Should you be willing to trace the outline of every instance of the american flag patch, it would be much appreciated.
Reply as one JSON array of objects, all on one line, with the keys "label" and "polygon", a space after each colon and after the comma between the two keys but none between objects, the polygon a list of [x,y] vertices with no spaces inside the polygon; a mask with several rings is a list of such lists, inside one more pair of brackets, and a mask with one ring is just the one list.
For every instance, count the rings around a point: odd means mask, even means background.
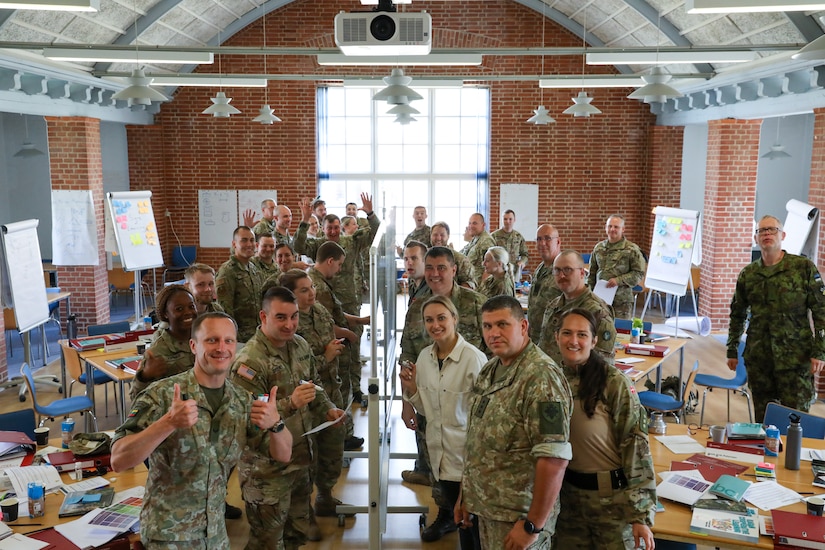
[{"label": "american flag patch", "polygon": [[256,371],[250,368],[246,364],[241,364],[237,370],[237,374],[249,380],[253,380],[257,374]]}]

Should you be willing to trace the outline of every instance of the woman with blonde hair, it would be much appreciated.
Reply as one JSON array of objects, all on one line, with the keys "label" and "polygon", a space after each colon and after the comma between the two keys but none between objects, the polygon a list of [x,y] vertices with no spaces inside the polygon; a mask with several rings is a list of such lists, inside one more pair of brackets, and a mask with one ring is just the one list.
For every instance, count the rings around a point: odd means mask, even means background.
[{"label": "woman with blonde hair", "polygon": [[493,246],[488,249],[484,256],[483,263],[484,271],[480,285],[476,291],[490,298],[500,295],[505,295],[515,297],[515,287],[509,261],[509,254],[506,249],[500,246]]}]

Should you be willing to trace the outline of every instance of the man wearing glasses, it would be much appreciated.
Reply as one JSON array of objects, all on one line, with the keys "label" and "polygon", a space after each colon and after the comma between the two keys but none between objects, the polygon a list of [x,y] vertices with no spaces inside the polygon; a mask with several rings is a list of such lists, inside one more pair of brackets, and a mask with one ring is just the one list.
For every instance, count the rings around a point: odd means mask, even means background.
[{"label": "man wearing glasses", "polygon": [[[739,274],[730,307],[730,321],[727,345],[727,362],[730,369],[735,371],[737,364],[737,348],[749,313],[748,336],[744,354],[755,412],[763,414],[769,400],[778,400],[785,406],[808,411],[814,395],[813,374],[821,372],[825,365],[825,287],[816,266],[807,258],[782,251],[782,244],[785,234],[778,219],[769,215],[760,220],[754,237],[761,250],[761,258],[747,265]],[[810,310],[812,325],[807,316]]]},{"label": "man wearing glasses", "polygon": [[598,342],[594,349],[598,353],[610,364],[614,364],[614,346],[616,334],[612,308],[592,292],[586,283],[583,257],[575,250],[564,250],[556,257],[553,264],[553,273],[556,284],[563,294],[548,304],[543,319],[541,333],[538,346],[558,364],[562,364],[562,356],[554,336],[560,325],[561,317],[564,312],[574,308],[582,308],[592,313],[598,322]]},{"label": "man wearing glasses", "polygon": [[561,244],[558,232],[551,224],[543,224],[537,229],[536,238],[537,248],[542,261],[533,273],[532,282],[528,299],[528,308],[527,312],[529,328],[529,335],[532,342],[538,345],[540,338],[543,318],[547,305],[553,300],[562,294],[556,283],[553,273],[553,262],[561,250]]}]

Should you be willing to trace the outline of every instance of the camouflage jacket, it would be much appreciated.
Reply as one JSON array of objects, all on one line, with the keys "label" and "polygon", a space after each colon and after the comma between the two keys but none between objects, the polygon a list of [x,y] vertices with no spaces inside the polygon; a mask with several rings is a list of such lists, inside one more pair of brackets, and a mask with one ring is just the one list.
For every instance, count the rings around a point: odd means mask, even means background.
[{"label": "camouflage jacket", "polygon": [[431,247],[430,232],[431,234],[431,226],[425,225],[420,229],[416,228],[405,237],[404,242],[405,247],[409,242],[413,240],[418,241],[426,245],[428,248]]},{"label": "camouflage jacket", "polygon": [[585,286],[583,293],[569,302],[563,293],[548,305],[543,318],[539,347],[559,364],[561,363],[561,354],[555,339],[555,332],[559,328],[561,316],[565,311],[576,308],[582,308],[590,312],[595,316],[598,323],[598,342],[595,349],[609,364],[613,365],[615,352],[614,348],[616,336],[615,323],[611,307]]},{"label": "camouflage jacket", "polygon": [[263,235],[273,236],[275,231],[275,220],[268,220],[265,218],[261,218],[252,229],[253,233],[256,237]]},{"label": "camouflage jacket", "polygon": [[607,240],[601,241],[595,246],[591,255],[588,279],[588,285],[592,290],[598,280],[608,280],[616,277],[619,286],[613,303],[632,303],[633,299],[632,288],[641,283],[644,278],[646,266],[645,260],[639,247],[624,237],[616,243],[611,243]]},{"label": "camouflage jacket", "polygon": [[515,288],[512,276],[508,273],[505,273],[503,279],[498,279],[493,276],[490,276],[483,280],[476,291],[488,298],[500,295],[505,295],[515,297]]},{"label": "camouflage jacket", "polygon": [[220,267],[216,276],[216,288],[219,303],[227,314],[234,318],[238,326],[238,342],[245,342],[252,337],[259,323],[259,315],[261,308],[261,291],[263,283],[263,278],[257,268],[251,261],[245,266],[233,256]]},{"label": "camouflage jacket", "polygon": [[278,265],[274,261],[268,264],[264,263],[259,257],[255,256],[256,257],[251,258],[250,263],[254,263],[258,269],[260,275],[264,281],[273,275],[279,275],[280,271]]},{"label": "camouflage jacket", "polygon": [[455,280],[456,284],[467,287],[475,290],[477,286],[473,267],[469,260],[465,255],[458,251],[452,250],[456,265],[456,271]]},{"label": "camouflage jacket", "polygon": [[[572,397],[568,382],[556,364],[530,342],[509,366],[502,365],[499,358],[494,358],[484,366],[478,377],[470,403],[469,420],[465,450],[465,465],[462,483],[463,498],[469,511],[489,520],[513,522],[525,516],[529,510],[533,495],[533,481],[537,459],[544,457],[571,460],[572,454],[569,424],[572,407]],[[559,502],[557,498],[548,522],[553,526],[559,509]]]},{"label": "camouflage jacket", "polygon": [[537,268],[532,277],[532,282],[528,298],[528,308],[527,313],[529,325],[529,334],[532,341],[538,345],[540,341],[543,319],[545,311],[550,302],[562,295],[562,291],[558,287],[554,276],[552,272],[552,266],[546,266],[543,261]]},{"label": "camouflage jacket", "polygon": [[[174,339],[169,331],[164,329],[159,329],[155,335],[155,339],[147,351],[155,358],[163,359],[167,367],[165,378],[174,375],[190,370],[194,365],[195,359],[189,345],[189,341],[178,341]],[[132,400],[142,391],[155,380],[146,380],[142,374],[145,363],[145,357],[140,363],[135,377],[130,385],[130,396]]]},{"label": "camouflage jacket", "polygon": [[193,369],[157,382],[137,397],[126,421],[117,429],[113,443],[125,436],[142,431],[154,423],[171,408],[174,384],[180,384],[181,393],[198,402],[198,419],[195,425],[185,430],[176,430],[161,443],[149,457],[149,469],[140,521],[141,540],[186,541],[216,537],[225,542],[220,547],[229,549],[223,512],[228,478],[249,439],[263,433],[250,420],[252,399],[248,393],[227,379],[225,384],[223,399],[217,412],[212,410],[194,375]]},{"label": "camouflage jacket", "polygon": [[326,346],[335,338],[334,331],[334,322],[331,314],[322,304],[316,303],[306,312],[300,312],[297,333],[307,341],[315,358],[320,379],[315,382],[323,386],[331,397],[335,391],[340,391],[341,381],[339,377],[339,363],[337,357],[327,363],[325,356]]},{"label": "camouflage jacket", "polygon": [[528,249],[524,238],[522,234],[516,230],[506,233],[503,228],[499,228],[491,234],[497,246],[505,248],[508,252],[510,260],[509,262],[513,269],[514,274],[518,274],[518,264],[526,265],[528,258]]},{"label": "camouflage jacket", "polygon": [[314,267],[309,269],[308,273],[316,288],[316,303],[324,307],[330,313],[335,324],[340,327],[349,328],[349,325],[344,315],[341,303],[336,294],[333,290],[329,281],[317,270]]},{"label": "camouflage jacket", "polygon": [[483,231],[480,235],[476,236],[462,249],[461,253],[467,256],[473,269],[473,275],[476,285],[479,285],[480,278],[484,271],[483,262],[484,256],[490,247],[495,246],[495,242],[488,232]]},{"label": "camouflage jacket", "polygon": [[294,237],[287,234],[280,233],[276,227],[273,232],[273,236],[276,242],[276,245],[283,243],[293,246],[294,241]]},{"label": "camouflage jacket", "polygon": [[[617,456],[618,460],[608,469],[623,468],[628,482],[627,497],[622,504],[628,508],[620,515],[629,523],[640,523],[652,526],[656,503],[656,481],[648,434],[648,420],[646,412],[641,405],[633,383],[616,368],[608,367],[608,375],[602,399],[597,403],[597,411],[592,418],[588,418],[577,395],[580,382],[578,371],[562,365],[562,370],[567,378],[574,398],[574,405],[571,422],[571,442],[573,450],[573,458],[567,468],[584,473],[594,472],[577,469],[576,457],[597,454],[601,457]],[[606,421],[611,432],[612,440],[619,448],[601,449],[597,447],[603,443],[599,438],[588,438],[590,433],[599,433],[600,429],[589,429],[589,424]]]},{"label": "camouflage jacket", "polygon": [[[810,358],[825,359],[825,289],[818,269],[809,259],[785,252],[783,259],[775,266],[764,266],[761,259],[748,264],[739,274],[730,307],[730,324],[727,345],[727,358],[738,358],[737,347],[750,312],[747,348],[753,339],[770,342],[774,358],[788,358],[787,363],[807,363]],[[812,333],[807,314],[810,310],[814,328]]]},{"label": "camouflage jacket", "polygon": [[[484,352],[488,351],[483,339],[481,325],[481,307],[487,298],[475,291],[454,284],[450,297],[459,314],[457,332],[469,343]],[[401,354],[400,359],[414,362],[425,347],[433,343],[424,326],[422,312],[423,303],[432,295],[432,291],[427,286],[427,290],[411,301],[407,310],[401,341]]]}]

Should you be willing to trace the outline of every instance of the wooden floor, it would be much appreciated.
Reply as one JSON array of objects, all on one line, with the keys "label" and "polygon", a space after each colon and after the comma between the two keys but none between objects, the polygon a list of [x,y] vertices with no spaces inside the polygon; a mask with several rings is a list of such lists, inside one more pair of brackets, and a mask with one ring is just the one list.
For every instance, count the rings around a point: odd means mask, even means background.
[{"label": "wooden floor", "polygon": [[[388,516],[386,532],[382,547],[389,549],[427,548],[433,550],[452,549],[457,547],[457,537],[453,534],[435,543],[422,544],[419,537],[419,518],[417,514],[397,514]],[[347,520],[344,528],[338,527],[336,518],[318,518],[324,537],[323,542],[307,544],[306,549],[366,549],[368,540],[368,522],[366,514]],[[700,363],[700,372],[728,377],[733,374],[726,367],[724,345],[714,338],[697,336],[689,340],[685,348],[685,372],[698,359]],[[429,487],[405,484],[401,481],[400,472],[413,467],[413,460],[392,460],[389,478],[389,504],[393,506],[404,505],[419,505],[430,506],[429,521],[433,519],[437,511],[433,505]],[[357,505],[367,505],[367,459],[354,459],[350,467],[343,471],[341,479],[333,492],[343,501]],[[394,426],[391,445],[394,451],[415,452],[414,434],[403,427],[399,419],[400,406],[394,407]],[[726,392],[718,391],[708,394],[704,423],[710,424],[726,422]],[[104,392],[98,387],[96,394],[99,425],[100,430],[113,430],[118,423],[111,391],[108,418],[104,413]],[[233,550],[243,548],[249,533],[245,519],[228,521]],[[0,413],[30,406],[30,401],[20,403],[15,389],[0,390]],[[748,417],[745,398],[738,394],[731,397],[731,420],[746,421]],[[353,410],[357,435],[367,437],[367,412],[355,406]],[[45,402],[62,397],[55,388],[43,387],[37,389],[41,401]],[[678,374],[678,362],[675,356],[665,361],[663,376]],[[242,507],[237,483],[231,480],[229,502]],[[825,403],[817,402],[812,409],[813,413],[825,417]],[[44,369],[59,374],[59,361],[54,361]],[[687,417],[689,423],[699,423],[698,408],[696,413]],[[51,424],[53,430],[59,430],[59,421]],[[364,367],[364,380],[368,375],[368,369]],[[640,381],[639,390],[644,389]],[[657,321],[649,316],[647,320]]]}]

